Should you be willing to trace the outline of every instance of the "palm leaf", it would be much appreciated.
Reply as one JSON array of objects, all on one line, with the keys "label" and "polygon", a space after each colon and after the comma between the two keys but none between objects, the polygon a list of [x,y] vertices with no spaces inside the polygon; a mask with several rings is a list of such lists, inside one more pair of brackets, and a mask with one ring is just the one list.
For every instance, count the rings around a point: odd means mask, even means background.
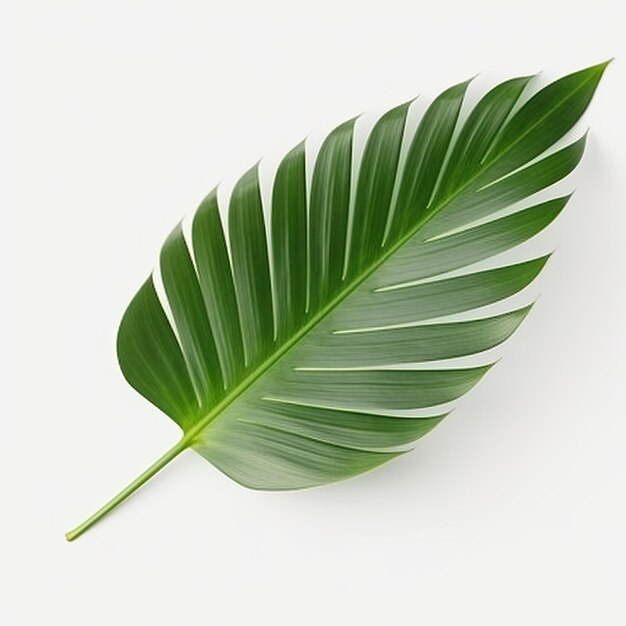
[{"label": "palm leaf", "polygon": [[[530,77],[514,78],[495,87],[460,121],[467,82],[448,88],[430,104],[414,132],[407,129],[408,102],[382,115],[369,134],[357,166],[353,164],[355,118],[330,131],[314,160],[310,185],[307,180],[307,155],[304,142],[292,149],[279,164],[271,188],[270,218],[265,220],[257,165],[236,182],[228,203],[227,237],[219,212],[217,190],[210,192],[193,217],[190,238],[177,226],[162,247],[159,268],[164,293],[158,294],[153,275],[145,282],[127,308],[118,333],[118,359],[126,381],[179,425],[183,432],[180,442],[101,510],[67,536],[72,540],[131,494],[183,450],[191,447],[230,477],[249,488],[278,490],[302,488],[344,479],[373,468],[407,451],[407,446],[436,426],[445,416],[445,406],[472,389],[492,364],[456,368],[444,361],[489,350],[510,336],[528,313],[529,306],[482,318],[473,310],[506,299],[526,287],[542,269],[548,257],[476,272],[471,265],[519,245],[545,228],[566,205],[567,196],[533,204],[532,196],[571,173],[583,154],[585,137],[554,149],[586,110],[607,63],[570,74],[527,97]],[[525,207],[506,214],[508,208],[529,197]],[[416,417],[398,412],[422,408]]]}]

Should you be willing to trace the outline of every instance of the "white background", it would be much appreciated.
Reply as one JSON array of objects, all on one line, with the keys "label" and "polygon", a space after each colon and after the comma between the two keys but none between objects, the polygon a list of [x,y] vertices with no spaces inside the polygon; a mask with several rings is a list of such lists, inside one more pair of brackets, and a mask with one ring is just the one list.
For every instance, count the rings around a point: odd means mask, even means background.
[{"label": "white background", "polygon": [[[626,268],[624,174],[626,170],[624,21],[617,1],[435,2],[177,2],[3,2],[0,18],[0,172],[3,301],[0,448],[0,623],[7,626],[274,625],[417,623],[430,625],[621,625],[625,624],[626,434],[625,368]],[[113,350],[117,325],[124,308],[149,271],[166,234],[218,181],[237,175],[264,154],[284,151],[314,128],[327,127],[359,112],[393,105],[419,93],[431,95],[480,71],[486,83],[544,69],[546,80],[600,61],[615,55],[585,121],[592,129],[585,160],[570,184],[579,190],[550,234],[558,249],[539,282],[540,300],[491,373],[413,453],[361,478],[324,488],[287,494],[251,492],[233,483],[191,451],[183,455],[120,509],[72,545],[62,534],[88,515],[177,440],[177,427],[124,383]]]}]

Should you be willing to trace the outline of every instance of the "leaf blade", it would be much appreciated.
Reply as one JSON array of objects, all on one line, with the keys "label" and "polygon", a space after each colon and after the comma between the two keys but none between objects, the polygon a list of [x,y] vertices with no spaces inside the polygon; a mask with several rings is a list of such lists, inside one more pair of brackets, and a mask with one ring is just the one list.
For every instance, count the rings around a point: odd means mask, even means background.
[{"label": "leaf blade", "polygon": [[273,307],[267,243],[257,165],[243,175],[236,184],[231,197],[229,211],[229,233],[232,255],[234,280],[239,308],[246,365],[249,369],[264,358],[273,345],[274,333]]},{"label": "leaf blade", "polygon": [[192,227],[193,252],[198,271],[198,277],[206,310],[214,336],[225,386],[232,386],[240,377],[239,366],[245,360],[241,332],[241,327],[231,265],[229,258],[222,224],[219,214],[216,188],[201,203],[193,219]]},{"label": "leaf blade", "polygon": [[[544,154],[570,127],[587,105],[599,78],[597,68],[580,83],[580,78],[565,80],[576,96],[546,87],[515,110],[528,77],[507,81],[482,98],[464,122],[458,119],[468,83],[455,85],[433,101],[412,137],[404,138],[408,102],[382,116],[369,137],[361,162],[353,169],[354,118],[334,129],[323,143],[314,165],[309,199],[306,188],[306,153],[301,143],[282,161],[272,189],[271,250],[268,246],[257,168],[252,168],[235,185],[228,213],[232,271],[224,271],[225,298],[220,302],[216,267],[230,269],[214,197],[194,228],[194,252],[208,323],[216,335],[215,346],[224,379],[224,397],[211,408],[196,413],[188,441],[225,472],[237,475],[236,466],[245,467],[245,482],[258,488],[318,484],[382,462],[379,457],[340,458],[322,446],[330,444],[351,451],[349,436],[371,438],[376,428],[332,430],[329,415],[348,422],[367,409],[363,425],[384,416],[376,411],[427,407],[434,402],[450,402],[467,391],[490,367],[407,369],[408,359],[445,360],[490,349],[510,335],[527,312],[527,307],[485,319],[441,322],[441,316],[469,313],[479,307],[503,300],[525,288],[544,266],[547,257],[452,277],[444,275],[519,245],[547,226],[563,208],[567,198],[555,198],[502,217],[497,214],[570,174],[582,155],[584,138],[554,153]],[[327,458],[324,479],[306,456],[321,445],[319,458]],[[567,119],[554,126],[548,140],[539,140],[538,132],[566,109]],[[173,403],[178,411],[188,392],[184,375],[177,384],[185,391]],[[400,173],[400,156],[405,139],[412,143]],[[558,103],[547,111],[536,105],[543,98]],[[386,239],[380,235],[383,222],[391,225]],[[237,366],[236,355],[243,351],[246,364]],[[252,432],[265,443],[254,449]],[[287,410],[293,418],[292,429],[285,422]],[[300,465],[295,450],[307,452]],[[249,442],[237,449],[237,436]],[[171,336],[165,343],[177,354]],[[212,241],[203,247],[202,232]],[[351,206],[354,214],[349,232]]]}]

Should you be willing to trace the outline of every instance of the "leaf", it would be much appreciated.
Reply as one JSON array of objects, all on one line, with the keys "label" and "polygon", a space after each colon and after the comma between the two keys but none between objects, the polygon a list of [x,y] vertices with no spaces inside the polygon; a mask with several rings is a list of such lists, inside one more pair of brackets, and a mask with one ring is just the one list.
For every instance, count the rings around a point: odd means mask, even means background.
[{"label": "leaf", "polygon": [[[484,317],[476,309],[504,300],[525,288],[544,267],[547,257],[477,271],[472,265],[524,243],[551,223],[565,206],[568,196],[533,203],[533,195],[569,175],[583,155],[585,137],[557,147],[587,108],[607,63],[571,74],[525,97],[532,77],[515,78],[494,87],[466,114],[462,112],[468,81],[451,87],[433,100],[414,130],[407,121],[410,101],[383,114],[368,134],[362,154],[355,164],[355,118],[330,131],[309,169],[304,141],[288,153],[276,169],[266,221],[257,165],[238,180],[229,199],[226,236],[214,189],[201,204],[193,218],[189,242],[179,224],[162,247],[159,266],[164,293],[158,295],[153,275],[144,283],[125,311],[118,334],[118,361],[129,384],[182,427],[182,439],[115,498],[67,536],[71,541],[119,504],[180,453],[190,447],[240,484],[257,489],[297,489],[341,480],[371,469],[407,451],[408,445],[434,428],[446,415],[446,405],[468,392],[491,367],[491,363],[463,367],[447,360],[484,353],[508,338],[528,314],[529,306]],[[409,416],[399,411],[423,409]],[[313,171],[309,189],[306,169]]]}]

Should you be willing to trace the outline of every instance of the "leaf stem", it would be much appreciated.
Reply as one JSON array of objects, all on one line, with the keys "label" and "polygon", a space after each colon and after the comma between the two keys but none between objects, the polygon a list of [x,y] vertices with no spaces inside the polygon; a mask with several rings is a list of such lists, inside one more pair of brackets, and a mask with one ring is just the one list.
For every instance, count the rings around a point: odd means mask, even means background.
[{"label": "leaf stem", "polygon": [[68,532],[65,536],[68,541],[73,541],[124,501],[148,481],[175,458],[190,446],[190,441],[188,437],[183,437],[180,441],[157,460],[124,489],[80,525]]}]

